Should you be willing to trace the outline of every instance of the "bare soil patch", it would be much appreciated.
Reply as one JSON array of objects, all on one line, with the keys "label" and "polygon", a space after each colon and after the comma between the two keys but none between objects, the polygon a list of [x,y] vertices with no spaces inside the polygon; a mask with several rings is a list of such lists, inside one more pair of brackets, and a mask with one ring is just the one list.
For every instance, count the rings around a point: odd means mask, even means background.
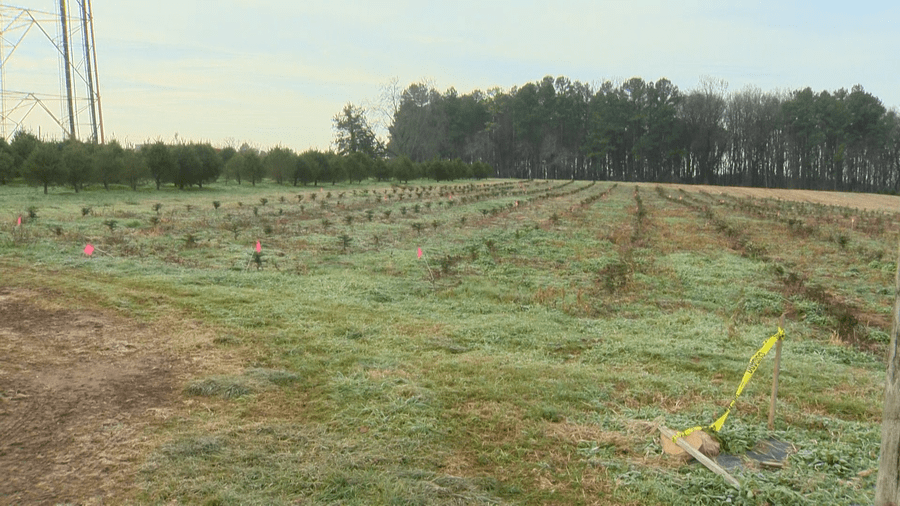
[{"label": "bare soil patch", "polygon": [[160,421],[177,401],[182,373],[188,369],[186,363],[153,345],[153,329],[116,316],[95,311],[64,308],[52,300],[59,296],[36,290],[15,289],[0,287],[0,478],[0,504],[97,504],[121,502],[133,494],[134,477],[148,443],[145,428]]}]

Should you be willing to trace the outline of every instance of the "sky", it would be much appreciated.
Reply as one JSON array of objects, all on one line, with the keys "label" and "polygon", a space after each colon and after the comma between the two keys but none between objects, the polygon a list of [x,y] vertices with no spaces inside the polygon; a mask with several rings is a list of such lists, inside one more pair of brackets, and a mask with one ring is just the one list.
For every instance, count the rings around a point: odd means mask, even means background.
[{"label": "sky", "polygon": [[[685,92],[698,87],[701,76],[725,80],[731,93],[752,85],[764,91],[791,90],[810,87],[817,92],[861,85],[889,108],[900,107],[900,2],[860,0],[854,2],[769,0],[665,1],[661,0],[517,1],[466,0],[444,1],[371,0],[367,2],[300,0],[216,0],[172,1],[92,1],[97,65],[105,138],[131,145],[155,140],[209,142],[216,146],[247,144],[264,149],[279,145],[298,150],[331,148],[334,135],[332,118],[349,102],[374,109],[383,90],[394,81],[402,88],[425,80],[442,91],[452,87],[462,93],[499,87],[507,90],[551,75],[593,84],[639,77],[651,82],[665,77]],[[32,91],[44,87],[61,97],[59,54],[40,31],[31,29],[10,57],[8,41],[3,48],[5,90]],[[38,123],[43,136],[61,135],[49,115],[36,108],[21,123],[33,131]],[[54,13],[59,3],[49,0],[20,1],[15,6]],[[63,107],[47,99],[49,110]]]}]

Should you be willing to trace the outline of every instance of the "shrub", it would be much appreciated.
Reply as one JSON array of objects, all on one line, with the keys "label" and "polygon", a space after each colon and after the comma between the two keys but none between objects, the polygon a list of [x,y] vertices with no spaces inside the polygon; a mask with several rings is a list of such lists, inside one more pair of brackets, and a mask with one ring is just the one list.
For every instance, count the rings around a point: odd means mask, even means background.
[{"label": "shrub", "polygon": [[349,235],[345,234],[342,234],[339,238],[340,243],[342,248],[342,252],[346,253],[347,249],[352,241],[352,239]]},{"label": "shrub", "polygon": [[631,270],[625,262],[620,261],[616,261],[602,268],[599,273],[601,278],[602,283],[607,292],[611,294],[616,292],[627,284],[631,276]]}]

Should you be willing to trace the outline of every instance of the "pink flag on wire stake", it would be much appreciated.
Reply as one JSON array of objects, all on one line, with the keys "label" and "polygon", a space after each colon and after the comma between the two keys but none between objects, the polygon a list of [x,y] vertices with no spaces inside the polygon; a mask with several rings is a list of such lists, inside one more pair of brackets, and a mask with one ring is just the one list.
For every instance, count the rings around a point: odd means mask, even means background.
[{"label": "pink flag on wire stake", "polygon": [[257,253],[261,253],[261,244],[259,240],[256,242],[256,246],[255,248]]},{"label": "pink flag on wire stake", "polygon": [[421,247],[420,246],[417,250],[417,258],[421,258],[423,254]]},{"label": "pink flag on wire stake", "polygon": [[17,219],[17,223],[16,224],[17,226],[21,226],[22,222],[22,217],[20,214]]},{"label": "pink flag on wire stake", "polygon": [[87,244],[84,249],[84,254],[90,257],[93,253],[94,252],[94,248],[91,244]]}]

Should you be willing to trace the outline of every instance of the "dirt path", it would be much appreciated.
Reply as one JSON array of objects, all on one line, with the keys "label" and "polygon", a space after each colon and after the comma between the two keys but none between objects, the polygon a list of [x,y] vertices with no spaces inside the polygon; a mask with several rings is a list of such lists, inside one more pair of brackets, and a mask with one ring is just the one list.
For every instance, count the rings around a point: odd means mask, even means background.
[{"label": "dirt path", "polygon": [[146,448],[146,427],[160,421],[176,402],[186,364],[154,346],[151,329],[107,314],[67,309],[51,304],[45,292],[0,287],[0,478],[0,504],[115,503],[133,493],[134,477]]}]

